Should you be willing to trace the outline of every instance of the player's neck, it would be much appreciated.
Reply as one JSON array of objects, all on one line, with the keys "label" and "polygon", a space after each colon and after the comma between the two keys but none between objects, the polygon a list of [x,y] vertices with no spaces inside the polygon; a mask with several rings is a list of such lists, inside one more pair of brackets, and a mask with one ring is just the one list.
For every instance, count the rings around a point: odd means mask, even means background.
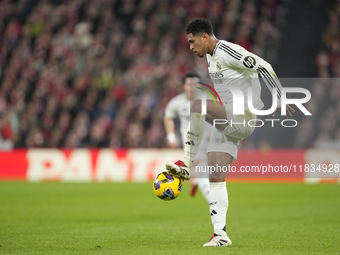
[{"label": "player's neck", "polygon": [[212,57],[213,53],[213,52],[219,40],[218,40],[214,35],[210,37],[209,45],[208,48],[209,46],[208,55],[209,53]]}]

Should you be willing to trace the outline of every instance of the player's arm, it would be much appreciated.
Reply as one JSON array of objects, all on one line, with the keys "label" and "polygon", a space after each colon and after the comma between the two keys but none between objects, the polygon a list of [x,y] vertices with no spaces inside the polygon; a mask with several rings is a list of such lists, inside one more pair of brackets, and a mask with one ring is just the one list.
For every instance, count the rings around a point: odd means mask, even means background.
[{"label": "player's arm", "polygon": [[[273,118],[280,110],[281,106],[281,104],[282,86],[275,72],[270,64],[261,58],[253,54],[247,57],[247,56],[243,58],[243,65],[247,68],[249,69],[249,62],[252,57],[256,62],[255,57],[256,57],[258,63],[255,65],[254,70],[261,76],[269,90],[273,93],[273,88],[277,88],[277,97],[278,99],[277,104],[277,108],[273,114]],[[291,106],[287,105],[286,107],[287,113],[286,117],[287,119],[287,115],[292,116],[292,112],[296,112],[295,111]]]},{"label": "player's arm", "polygon": [[[252,53],[237,45],[220,45],[219,47],[224,50],[225,59],[228,65],[232,68],[241,69],[248,72],[257,73],[261,76],[271,93],[273,93],[273,89],[276,88],[277,92],[277,108],[273,115],[274,117],[281,107],[281,102],[282,86],[275,72],[270,64],[261,58]],[[291,117],[294,110],[287,104],[287,112]]]},{"label": "player's arm", "polygon": [[[245,68],[249,68],[249,64],[248,62],[251,58],[255,59],[255,57],[257,57],[257,61],[258,63],[254,68],[259,75],[261,76],[265,83],[268,88],[271,92],[273,95],[273,88],[277,88],[277,97],[278,99],[277,104],[277,108],[273,114],[273,118],[279,111],[280,113],[281,104],[282,86],[275,72],[270,64],[261,58],[256,56],[253,53],[252,56],[247,57],[244,57],[243,62]],[[292,116],[292,112],[296,111],[290,106],[288,104],[286,109],[287,111],[286,119],[287,115]]]},{"label": "player's arm", "polygon": [[174,120],[165,116],[164,117],[164,125],[167,136],[167,140],[169,145],[171,148],[175,148],[179,146],[178,145],[175,133],[174,126]]},{"label": "player's arm", "polygon": [[168,104],[165,109],[165,114],[163,120],[165,129],[167,136],[167,141],[169,145],[170,148],[177,148],[178,146],[178,144],[175,133],[175,127],[174,120],[178,114],[177,113],[176,108],[173,106],[175,105],[174,100],[171,100]]}]

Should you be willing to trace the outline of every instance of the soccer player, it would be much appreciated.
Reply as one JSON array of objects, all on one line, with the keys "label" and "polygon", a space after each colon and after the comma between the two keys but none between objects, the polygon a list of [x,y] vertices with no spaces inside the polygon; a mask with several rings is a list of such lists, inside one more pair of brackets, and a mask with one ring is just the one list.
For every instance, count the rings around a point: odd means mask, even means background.
[{"label": "soccer player", "polygon": [[[211,100],[206,100],[206,115],[201,114],[202,100],[197,99],[192,102],[191,106],[190,121],[186,141],[194,141],[194,143],[185,143],[183,159],[173,164],[166,163],[166,170],[186,180],[190,179],[190,168],[192,164],[192,160],[196,154],[203,136],[203,126],[206,121],[213,125],[215,119],[223,119],[229,121],[225,124],[220,124],[213,128],[207,152],[209,166],[230,166],[233,160],[237,160],[237,152],[240,141],[250,136],[255,129],[247,124],[248,120],[257,118],[249,109],[247,104],[248,88],[252,86],[252,101],[255,109],[260,109],[264,106],[260,97],[261,87],[258,75],[262,77],[269,90],[278,97],[278,106],[280,105],[281,91],[282,87],[274,71],[269,63],[240,46],[227,41],[217,39],[213,33],[212,25],[206,19],[195,19],[187,25],[187,38],[190,45],[190,50],[200,57],[207,57],[209,74],[215,88],[221,99],[223,105],[216,104]],[[215,231],[211,239],[202,247],[215,246],[230,246],[232,243],[226,232],[226,215],[228,207],[228,197],[225,180],[227,173],[222,171],[209,174],[210,184],[209,202],[211,219]],[[233,115],[233,96],[231,92],[232,86],[242,90],[245,100],[245,110],[243,115]],[[293,109],[287,105],[287,112],[291,117]],[[273,115],[274,117],[279,109],[277,108]]]},{"label": "soccer player", "polygon": [[[190,102],[196,98],[197,90],[194,86],[201,86],[197,83],[200,81],[198,75],[194,73],[189,73],[184,76],[183,81],[184,92],[176,96],[170,100],[165,109],[164,122],[165,130],[166,130],[169,147],[174,148],[178,148],[178,142],[174,130],[174,119],[179,116],[180,122],[180,133],[181,133],[183,148],[186,140],[186,134],[189,123],[190,117]],[[210,124],[206,123],[206,131],[201,143],[199,150],[192,165],[201,166],[206,166],[208,162],[207,163],[207,159],[206,152],[209,140],[211,127],[213,127]],[[200,176],[196,178],[193,178],[192,185],[190,192],[191,196],[195,196],[197,192],[198,187],[204,197],[208,202],[208,198],[210,187],[208,178],[202,178]],[[191,87],[191,84],[196,85]]]}]

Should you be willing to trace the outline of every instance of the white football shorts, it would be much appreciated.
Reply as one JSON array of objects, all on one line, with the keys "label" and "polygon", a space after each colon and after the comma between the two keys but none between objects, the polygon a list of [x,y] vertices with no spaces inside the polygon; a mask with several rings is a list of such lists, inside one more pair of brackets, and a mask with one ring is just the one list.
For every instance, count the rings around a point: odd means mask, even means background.
[{"label": "white football shorts", "polygon": [[[226,113],[227,117],[228,125],[223,132],[219,131],[217,128],[213,128],[211,132],[209,144],[207,150],[207,154],[211,152],[222,152],[230,154],[233,158],[233,161],[237,159],[238,146],[240,141],[250,136],[254,131],[255,127],[249,126],[248,123],[249,120],[256,119],[256,115],[252,113],[247,109],[245,109],[245,115],[233,115],[232,104],[225,104]],[[251,124],[254,125],[254,123]]]}]

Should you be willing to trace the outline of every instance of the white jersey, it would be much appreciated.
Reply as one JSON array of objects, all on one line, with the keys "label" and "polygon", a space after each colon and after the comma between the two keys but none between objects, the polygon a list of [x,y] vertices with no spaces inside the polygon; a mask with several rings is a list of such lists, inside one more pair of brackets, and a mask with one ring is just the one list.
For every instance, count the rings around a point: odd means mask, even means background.
[{"label": "white jersey", "polygon": [[[190,119],[190,100],[187,99],[186,95],[183,93],[176,96],[170,100],[165,109],[165,117],[172,119],[174,119],[177,117],[181,118],[180,119],[180,130],[182,142],[184,148],[184,143],[186,140],[187,134],[187,130],[189,125]],[[200,154],[200,157],[205,157],[206,149],[208,147],[208,143],[210,138],[210,134],[212,129],[212,127],[209,123],[205,122],[205,134],[202,140],[198,154]],[[198,157],[197,155],[196,158]]]},{"label": "white jersey", "polygon": [[190,100],[186,97],[185,93],[183,93],[176,96],[170,100],[165,109],[165,117],[172,119],[174,119],[177,117],[179,117],[181,125],[180,126],[180,131],[183,143],[186,139],[186,135],[187,129],[189,125],[190,119]]},{"label": "white jersey", "polygon": [[207,57],[209,74],[214,84],[215,89],[221,98],[221,101],[225,104],[231,104],[233,101],[233,97],[230,91],[226,86],[235,86],[241,89],[244,95],[245,109],[248,109],[248,87],[253,87],[252,92],[253,106],[257,109],[261,109],[264,105],[260,97],[261,91],[261,85],[258,76],[259,73],[272,93],[272,88],[276,87],[278,90],[278,105],[280,105],[281,91],[281,85],[270,64],[265,61],[261,58],[249,52],[241,46],[220,39],[214,50],[212,55],[208,54],[206,55]]}]

